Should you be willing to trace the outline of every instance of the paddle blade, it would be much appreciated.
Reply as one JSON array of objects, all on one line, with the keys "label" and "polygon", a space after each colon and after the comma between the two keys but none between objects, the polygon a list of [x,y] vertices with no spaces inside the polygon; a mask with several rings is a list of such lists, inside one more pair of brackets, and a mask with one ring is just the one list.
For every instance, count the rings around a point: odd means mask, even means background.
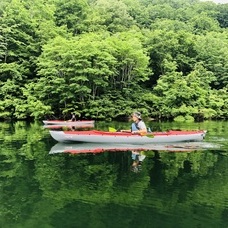
[{"label": "paddle blade", "polygon": [[152,134],[144,133],[140,133],[141,136],[145,136],[150,138],[154,138],[154,135]]},{"label": "paddle blade", "polygon": [[150,134],[145,135],[150,138],[154,138],[154,135]]},{"label": "paddle blade", "polygon": [[109,130],[109,132],[114,132],[118,131],[114,128],[110,127],[108,128]]}]

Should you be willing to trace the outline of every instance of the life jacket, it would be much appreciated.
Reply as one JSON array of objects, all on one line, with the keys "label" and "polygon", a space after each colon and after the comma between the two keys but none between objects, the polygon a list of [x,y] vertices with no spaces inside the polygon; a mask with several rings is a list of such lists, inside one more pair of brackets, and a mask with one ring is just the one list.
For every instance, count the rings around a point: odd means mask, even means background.
[{"label": "life jacket", "polygon": [[[141,120],[137,123],[133,122],[131,126],[131,131],[136,131],[140,130],[140,127],[139,129],[138,124],[140,121],[143,121]],[[147,133],[148,131],[149,133],[153,131],[151,129],[149,126],[147,129]]]},{"label": "life jacket", "polygon": [[135,131],[140,130],[140,127],[139,129],[138,124],[140,121],[143,121],[141,120],[137,123],[133,122],[131,126],[131,131]]}]

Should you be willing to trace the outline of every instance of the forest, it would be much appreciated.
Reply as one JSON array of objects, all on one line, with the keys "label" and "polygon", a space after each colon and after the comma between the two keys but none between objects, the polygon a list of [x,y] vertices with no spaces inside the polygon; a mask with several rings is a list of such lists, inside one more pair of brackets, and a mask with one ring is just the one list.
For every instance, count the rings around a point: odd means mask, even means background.
[{"label": "forest", "polygon": [[66,119],[73,111],[81,119],[112,120],[126,118],[135,110],[142,112],[143,116],[154,119],[182,121],[200,121],[208,119],[228,119],[228,4],[216,4],[212,2],[202,2],[198,0],[49,0],[1,0],[0,5],[0,119],[29,120],[47,118],[59,118]]}]

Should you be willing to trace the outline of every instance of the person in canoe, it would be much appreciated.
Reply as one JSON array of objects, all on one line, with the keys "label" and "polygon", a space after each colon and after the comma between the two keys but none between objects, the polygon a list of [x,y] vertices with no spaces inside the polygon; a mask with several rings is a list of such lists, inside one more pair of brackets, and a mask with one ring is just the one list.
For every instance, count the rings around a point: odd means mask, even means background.
[{"label": "person in canoe", "polygon": [[142,121],[141,113],[136,111],[132,115],[133,122],[131,126],[131,129],[127,130],[121,130],[121,132],[130,132],[128,133],[132,132],[130,133],[135,134],[141,133],[142,134],[147,133],[147,128],[143,120]]},{"label": "person in canoe", "polygon": [[70,120],[68,121],[76,121],[76,114],[74,113],[72,113],[72,116]]}]

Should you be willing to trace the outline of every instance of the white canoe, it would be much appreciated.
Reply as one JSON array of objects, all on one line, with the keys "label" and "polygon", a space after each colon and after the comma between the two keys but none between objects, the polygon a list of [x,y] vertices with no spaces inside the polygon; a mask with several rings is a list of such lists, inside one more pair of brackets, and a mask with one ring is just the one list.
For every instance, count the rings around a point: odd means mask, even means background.
[{"label": "white canoe", "polygon": [[73,125],[69,125],[71,124],[65,125],[58,125],[50,124],[46,124],[42,126],[46,129],[61,129],[66,128],[63,130],[68,130],[66,129],[70,130],[72,129],[76,130],[74,129],[90,128],[94,128],[94,125],[93,124],[89,124],[75,125],[77,126]]},{"label": "white canoe", "polygon": [[60,126],[58,125],[67,126],[78,126],[76,127],[81,126],[94,126],[95,121],[93,120],[85,120],[71,121],[55,120],[43,120],[43,123],[46,125],[56,125]]},{"label": "white canoe", "polygon": [[149,133],[146,135],[133,134],[129,133],[115,132],[108,132],[102,131],[93,130],[89,131],[50,131],[51,136],[58,142],[78,142],[101,143],[114,143],[135,144],[158,143],[171,143],[175,142],[198,141],[202,141],[206,135],[206,131],[201,130],[191,131],[177,131],[157,132]]}]

